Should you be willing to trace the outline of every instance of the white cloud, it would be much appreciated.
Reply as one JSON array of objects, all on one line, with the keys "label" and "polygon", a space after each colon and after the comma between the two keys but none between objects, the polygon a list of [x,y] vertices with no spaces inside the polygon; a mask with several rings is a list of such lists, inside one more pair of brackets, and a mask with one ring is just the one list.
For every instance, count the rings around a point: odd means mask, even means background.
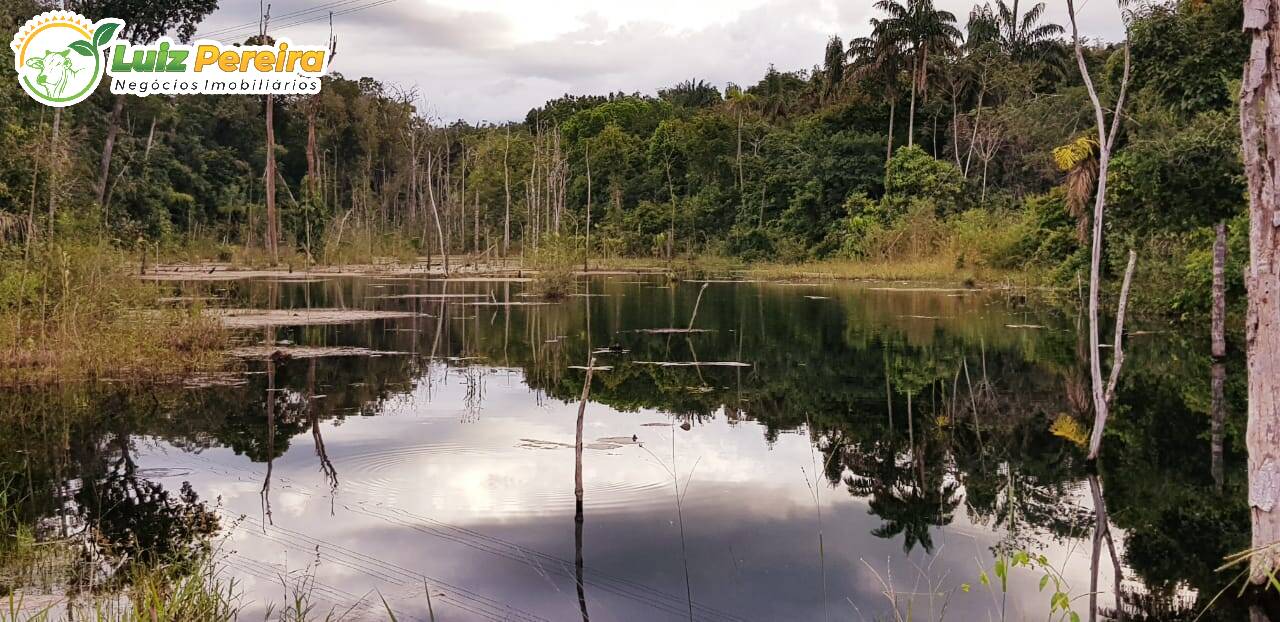
[{"label": "white cloud", "polygon": [[[688,78],[700,78],[722,87],[726,82],[755,83],[770,63],[782,69],[803,69],[820,62],[825,41],[833,33],[847,39],[865,34],[874,9],[870,0],[847,2],[832,0],[653,0],[642,2],[583,0],[536,2],[518,0],[399,0],[333,18],[340,49],[333,68],[349,77],[370,76],[408,88],[416,87],[429,110],[445,120],[494,121],[522,119],[527,110],[563,93],[600,94],[618,90],[650,92]],[[298,42],[322,42],[329,29],[323,10],[288,18],[291,12],[313,9],[322,5],[286,0],[272,8],[282,32]],[[1112,0],[1084,0],[1079,12],[1085,36],[1114,39],[1120,34],[1119,15]],[[222,8],[206,22],[205,32],[253,21],[257,5],[248,1]],[[971,0],[937,0],[938,6],[953,11],[963,25],[973,4]],[[1066,23],[1065,0],[1049,0],[1047,19]],[[348,0],[334,10],[358,8],[375,0]],[[313,16],[321,19],[289,26]]]}]

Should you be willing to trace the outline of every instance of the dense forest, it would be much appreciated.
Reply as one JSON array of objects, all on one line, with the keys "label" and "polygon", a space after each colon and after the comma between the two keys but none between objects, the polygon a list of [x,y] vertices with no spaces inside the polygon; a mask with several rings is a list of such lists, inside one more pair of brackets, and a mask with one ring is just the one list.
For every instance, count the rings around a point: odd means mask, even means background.
[{"label": "dense forest", "polygon": [[[1099,166],[1093,111],[1064,28],[1044,19],[1044,4],[985,3],[960,16],[936,8],[926,0],[880,1],[870,35],[811,42],[823,61],[809,69],[767,68],[757,84],[717,86],[695,77],[650,94],[565,95],[529,111],[523,121],[479,126],[424,117],[428,93],[332,72],[318,96],[191,96],[115,97],[103,85],[88,102],[56,112],[31,100],[10,80],[0,88],[0,223],[11,242],[8,253],[31,253],[30,241],[82,237],[108,239],[118,248],[184,249],[226,259],[241,249],[266,249],[267,263],[333,262],[356,256],[520,255],[550,245],[571,245],[599,258],[725,256],[747,261],[863,260],[880,262],[927,258],[970,270],[1017,271],[1074,292],[1088,275],[1089,208]],[[1142,248],[1133,295],[1139,307],[1177,315],[1207,310],[1214,224],[1232,222],[1230,288],[1241,291],[1245,203],[1235,96],[1246,47],[1239,1],[1180,0],[1134,4],[1126,9],[1133,74],[1109,173],[1106,266],[1119,273],[1128,247]],[[77,0],[66,6],[94,18],[121,16],[135,42],[169,34],[190,39],[216,0],[184,0],[161,7],[121,0]],[[1090,42],[1084,52],[1104,106],[1115,100],[1123,64],[1122,45]],[[0,24],[11,31],[43,6],[22,0],[0,7]],[[275,144],[267,148],[269,109]]]}]

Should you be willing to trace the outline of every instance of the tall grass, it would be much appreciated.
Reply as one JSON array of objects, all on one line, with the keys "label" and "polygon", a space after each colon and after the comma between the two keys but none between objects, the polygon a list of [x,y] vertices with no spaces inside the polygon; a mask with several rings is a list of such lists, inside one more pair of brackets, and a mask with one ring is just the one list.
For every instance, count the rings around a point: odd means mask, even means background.
[{"label": "tall grass", "polygon": [[30,257],[22,257],[20,249],[0,249],[0,384],[9,385],[72,381],[96,378],[144,380],[205,369],[219,364],[228,337],[215,321],[205,318],[198,307],[159,310],[156,300],[165,293],[164,287],[139,280],[126,253],[104,242],[75,242],[34,249]]}]

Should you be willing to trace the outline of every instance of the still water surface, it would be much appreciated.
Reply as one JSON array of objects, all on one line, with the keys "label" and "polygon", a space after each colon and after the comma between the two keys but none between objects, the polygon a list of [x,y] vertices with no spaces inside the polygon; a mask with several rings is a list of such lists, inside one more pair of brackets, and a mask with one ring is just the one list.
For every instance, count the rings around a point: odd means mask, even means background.
[{"label": "still water surface", "polygon": [[[320,326],[245,329],[243,343],[366,348],[380,355],[246,358],[246,377],[205,386],[128,390],[99,387],[73,398],[52,396],[35,408],[86,408],[96,415],[55,439],[36,434],[5,441],[24,455],[62,455],[29,473],[34,515],[101,526],[102,538],[130,546],[178,550],[215,515],[224,567],[244,593],[248,620],[299,591],[352,619],[384,617],[383,598],[402,620],[804,620],[893,620],[894,606],[917,619],[1043,619],[1050,597],[1037,589],[1043,571],[1010,570],[1007,598],[992,570],[999,554],[1025,550],[1049,559],[1082,612],[1087,609],[1095,506],[1079,440],[1088,431],[1087,363],[1075,316],[1015,294],[888,283],[666,283],[660,277],[620,273],[583,280],[579,295],[548,306],[522,294],[527,282],[346,277],[177,284],[174,294],[215,297],[209,304],[240,308],[335,308],[410,311],[413,316]],[[1211,365],[1200,335],[1167,330],[1133,334],[1115,418],[1097,471],[1124,575],[1122,609],[1163,618],[1203,607],[1230,578],[1214,571],[1222,556],[1248,545],[1243,488],[1243,372],[1234,361],[1227,371],[1225,417],[1211,416]],[[580,464],[573,447],[586,366],[593,356],[597,363],[584,416]],[[1103,609],[1116,608],[1111,561],[1103,548],[1098,590]],[[1230,602],[1214,615],[1240,619]]]}]

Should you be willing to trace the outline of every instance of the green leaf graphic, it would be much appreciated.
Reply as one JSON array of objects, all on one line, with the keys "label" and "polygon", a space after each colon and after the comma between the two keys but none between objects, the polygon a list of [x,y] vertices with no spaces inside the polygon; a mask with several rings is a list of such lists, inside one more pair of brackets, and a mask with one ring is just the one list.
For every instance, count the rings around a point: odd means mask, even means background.
[{"label": "green leaf graphic", "polygon": [[93,47],[90,46],[89,42],[81,40],[77,40],[69,44],[69,48],[74,51],[83,56],[93,56],[95,52]]},{"label": "green leaf graphic", "polygon": [[100,48],[108,44],[119,27],[119,23],[107,23],[101,25],[94,31],[93,38],[93,47]]}]

